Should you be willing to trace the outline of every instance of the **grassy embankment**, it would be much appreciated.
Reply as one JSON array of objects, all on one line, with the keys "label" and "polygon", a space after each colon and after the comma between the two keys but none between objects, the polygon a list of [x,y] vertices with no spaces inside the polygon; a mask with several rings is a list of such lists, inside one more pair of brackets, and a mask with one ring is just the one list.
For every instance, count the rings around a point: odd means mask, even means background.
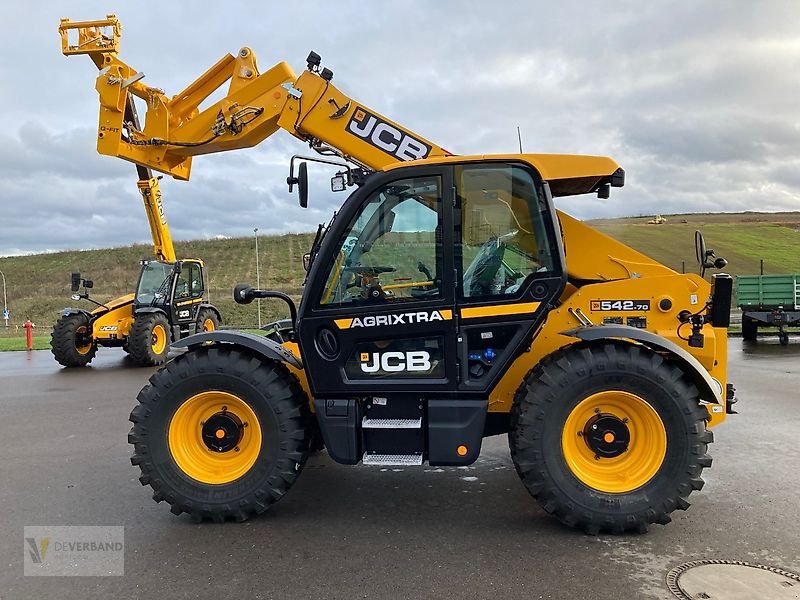
[{"label": "grassy embankment", "polygon": [[[647,225],[647,217],[599,220],[592,223],[600,229],[680,272],[683,263],[687,271],[696,271],[694,252],[694,230],[702,229],[708,245],[730,261],[726,271],[734,274],[754,274],[759,272],[760,260],[764,260],[765,273],[800,272],[800,213],[745,213],[741,214],[665,215],[669,221],[663,225]],[[29,317],[37,326],[36,337],[37,347],[47,347],[49,330],[62,308],[75,304],[70,298],[70,271],[77,270],[95,282],[93,296],[99,301],[105,301],[132,291],[139,269],[138,261],[152,254],[149,246],[141,245],[104,250],[73,251],[18,257],[0,258],[0,269],[5,273],[8,285],[8,301],[12,316],[12,326],[7,330],[0,325],[0,350],[24,345],[24,330],[16,327]],[[176,244],[178,256],[202,258],[206,262],[212,302],[220,308],[226,326],[253,327],[258,321],[256,304],[241,307],[231,300],[231,290],[237,282],[256,283],[254,240],[250,237],[224,240],[180,242]],[[312,234],[292,234],[260,238],[259,243],[262,286],[282,291],[299,301],[303,281],[302,256],[310,246]],[[287,316],[286,306],[276,301],[262,301],[262,323]],[[82,301],[81,305],[90,307],[89,303]]]}]

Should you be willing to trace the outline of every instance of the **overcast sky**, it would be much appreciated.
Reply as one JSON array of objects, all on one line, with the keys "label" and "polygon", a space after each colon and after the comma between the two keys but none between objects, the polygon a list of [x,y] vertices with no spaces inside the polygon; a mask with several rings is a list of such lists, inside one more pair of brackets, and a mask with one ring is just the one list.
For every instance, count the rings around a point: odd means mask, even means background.
[{"label": "overcast sky", "polygon": [[[247,44],[256,52],[261,72],[283,59],[300,72],[310,49],[320,53],[341,91],[458,154],[517,151],[516,125],[521,127],[525,151],[611,155],[627,170],[627,184],[607,201],[585,196],[558,202],[560,207],[581,218],[678,212],[761,210],[800,210],[800,12],[797,1],[728,1],[572,2],[494,1],[228,2],[212,4],[179,1],[71,2],[6,0],[3,10],[5,27],[0,43],[0,255],[49,250],[104,247],[151,240],[137,190],[134,165],[95,153],[98,103],[94,85],[97,70],[86,56],[62,57],[57,30],[59,18],[94,19],[114,11],[123,23],[121,58],[146,74],[145,83],[175,94],[222,56]],[[328,192],[328,172],[312,167],[311,209],[301,210],[285,187],[289,156],[307,148],[281,131],[257,148],[194,158],[191,182],[162,180],[166,209],[175,240],[249,235],[255,226],[263,233],[313,230],[345,197]]]}]

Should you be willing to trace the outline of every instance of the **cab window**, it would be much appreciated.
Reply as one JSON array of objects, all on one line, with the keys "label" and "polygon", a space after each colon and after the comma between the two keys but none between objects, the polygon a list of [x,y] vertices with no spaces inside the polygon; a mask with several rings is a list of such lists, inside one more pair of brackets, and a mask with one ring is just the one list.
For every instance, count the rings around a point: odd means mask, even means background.
[{"label": "cab window", "polygon": [[517,294],[529,279],[553,271],[553,251],[544,226],[547,206],[543,192],[529,170],[521,166],[502,164],[456,166],[454,173],[461,216],[462,274],[462,296],[470,298],[509,296]]},{"label": "cab window", "polygon": [[201,266],[193,262],[190,266],[190,274],[191,296],[196,297],[202,296],[204,289]]},{"label": "cab window", "polygon": [[186,263],[176,279],[175,290],[175,298],[178,299],[188,298],[191,294],[190,266]]},{"label": "cab window", "polygon": [[358,303],[400,303],[441,297],[442,244],[441,239],[442,206],[440,177],[432,176],[402,179],[382,187],[367,200],[339,243],[320,301],[321,305],[340,305]]}]

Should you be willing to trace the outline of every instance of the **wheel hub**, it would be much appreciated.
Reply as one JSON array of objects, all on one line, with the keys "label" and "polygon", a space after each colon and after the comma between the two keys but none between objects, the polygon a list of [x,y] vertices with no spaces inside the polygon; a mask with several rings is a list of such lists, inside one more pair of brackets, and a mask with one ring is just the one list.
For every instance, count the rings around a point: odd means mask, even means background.
[{"label": "wheel hub", "polygon": [[650,481],[660,469],[667,452],[667,436],[664,424],[657,410],[641,396],[622,390],[609,389],[594,393],[580,401],[567,415],[562,432],[562,451],[565,462],[578,481],[597,491],[612,494],[622,494],[638,489]]},{"label": "wheel hub", "polygon": [[235,415],[227,411],[223,411],[215,414],[203,423],[202,428],[202,438],[205,444],[210,450],[221,453],[230,451],[236,449],[242,438],[243,430],[244,426],[241,420]]},{"label": "wheel hub", "polygon": [[610,414],[598,414],[588,421],[583,432],[584,439],[591,450],[598,456],[602,458],[614,458],[626,452],[630,441],[630,432],[626,423],[627,419],[622,419]]}]

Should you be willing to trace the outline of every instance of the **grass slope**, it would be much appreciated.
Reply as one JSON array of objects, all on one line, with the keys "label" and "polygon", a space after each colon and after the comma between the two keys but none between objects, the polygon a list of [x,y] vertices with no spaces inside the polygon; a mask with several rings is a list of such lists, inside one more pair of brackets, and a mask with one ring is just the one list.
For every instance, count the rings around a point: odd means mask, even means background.
[{"label": "grass slope", "polygon": [[769,274],[791,273],[800,272],[800,213],[767,213],[664,215],[669,221],[664,225],[647,225],[648,217],[599,220],[591,222],[593,226],[680,272],[683,262],[687,271],[697,270],[694,248],[694,232],[698,229],[703,232],[708,247],[715,249],[717,256],[724,256],[730,262],[725,271],[735,275],[759,274],[760,260],[764,259],[764,273]]},{"label": "grass slope", "polygon": [[[763,259],[766,273],[800,272],[800,213],[745,213],[737,214],[665,215],[669,221],[663,225],[647,225],[647,217],[600,220],[591,222],[595,227],[679,271],[684,261],[687,272],[697,270],[694,255],[694,231],[699,228],[704,232],[708,245],[729,260],[728,272],[735,274],[754,274],[759,272],[759,260]],[[72,251],[29,256],[0,258],[0,269],[5,273],[8,285],[8,300],[13,323],[20,323],[29,316],[43,333],[57,319],[60,309],[75,304],[70,298],[69,281],[71,271],[78,270],[95,281],[94,296],[101,302],[134,290],[139,267],[138,261],[151,255],[150,246],[140,246],[88,251]],[[236,283],[244,281],[256,284],[255,245],[252,237],[221,240],[181,242],[175,245],[179,256],[203,258],[207,265],[212,301],[222,311],[225,324],[242,327],[254,325],[258,322],[256,305],[237,306],[231,298],[231,290]],[[259,244],[262,286],[282,291],[297,299],[301,296],[303,279],[302,256],[311,244],[312,234],[293,234],[259,238]],[[263,322],[288,315],[284,305],[276,301],[262,301],[262,318]]]},{"label": "grass slope", "polygon": [[[26,256],[0,258],[0,271],[5,272],[8,288],[8,302],[13,324],[20,324],[28,317],[41,329],[49,328],[58,317],[60,309],[69,306],[93,307],[88,301],[75,302],[70,299],[70,272],[77,270],[85,277],[94,280],[93,298],[102,302],[133,291],[140,267],[139,261],[152,255],[151,246],[138,245],[102,250],[72,251]],[[201,257],[207,265],[211,301],[220,308],[225,324],[239,326],[252,325],[258,322],[256,304],[241,307],[232,301],[232,286],[242,281],[256,285],[255,243],[252,237],[221,240],[178,242],[175,249],[179,257]],[[313,234],[294,234],[259,238],[261,285],[282,291],[299,300],[304,276],[302,257],[312,242]],[[282,317],[287,311],[281,302],[264,300],[262,304],[262,320]],[[0,333],[4,329],[0,319]]]}]

